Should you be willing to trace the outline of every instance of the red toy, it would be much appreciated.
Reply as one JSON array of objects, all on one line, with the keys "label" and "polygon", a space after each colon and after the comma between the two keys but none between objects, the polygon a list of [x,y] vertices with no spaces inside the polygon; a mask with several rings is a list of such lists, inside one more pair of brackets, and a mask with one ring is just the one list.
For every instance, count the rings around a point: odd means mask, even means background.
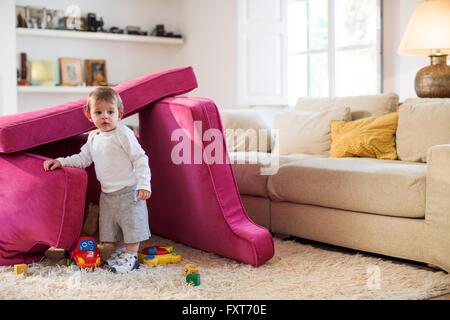
[{"label": "red toy", "polygon": [[87,236],[79,237],[78,243],[76,248],[69,253],[67,253],[67,265],[70,266],[76,265],[81,268],[92,269],[101,265],[101,261],[100,252],[97,246],[96,241],[94,237]]},{"label": "red toy", "polygon": [[173,252],[173,247],[171,246],[150,246],[143,248],[140,252],[141,254],[146,255],[159,255],[168,254]]}]

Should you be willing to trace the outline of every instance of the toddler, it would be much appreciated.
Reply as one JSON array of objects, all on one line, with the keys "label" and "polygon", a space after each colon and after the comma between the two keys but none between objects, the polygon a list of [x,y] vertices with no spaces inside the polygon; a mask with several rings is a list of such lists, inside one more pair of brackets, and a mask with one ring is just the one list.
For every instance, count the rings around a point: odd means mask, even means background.
[{"label": "toddler", "polygon": [[147,156],[131,130],[119,121],[123,116],[123,106],[120,96],[112,89],[108,87],[99,87],[89,94],[84,111],[88,120],[94,123],[97,128],[89,133],[87,141],[81,148],[81,152],[68,157],[46,160],[43,168],[47,171],[66,166],[71,167],[85,168],[94,163],[97,178],[100,182],[102,192],[100,196],[99,231],[101,242],[115,242],[116,250],[105,262],[110,271],[120,273],[128,272],[138,268],[139,264],[137,254],[140,242],[149,239],[150,233],[146,201],[151,195],[151,187],[150,183],[151,175]]}]

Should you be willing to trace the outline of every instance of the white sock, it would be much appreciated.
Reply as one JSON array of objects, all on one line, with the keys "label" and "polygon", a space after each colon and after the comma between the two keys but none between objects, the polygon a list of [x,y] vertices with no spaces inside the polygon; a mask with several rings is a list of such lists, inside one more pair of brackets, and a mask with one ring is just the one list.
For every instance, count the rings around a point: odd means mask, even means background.
[{"label": "white sock", "polygon": [[132,251],[125,249],[125,252],[135,256],[137,256],[137,251]]},{"label": "white sock", "polygon": [[118,252],[126,251],[126,247],[125,244],[121,244],[123,245],[117,245],[115,251]]}]

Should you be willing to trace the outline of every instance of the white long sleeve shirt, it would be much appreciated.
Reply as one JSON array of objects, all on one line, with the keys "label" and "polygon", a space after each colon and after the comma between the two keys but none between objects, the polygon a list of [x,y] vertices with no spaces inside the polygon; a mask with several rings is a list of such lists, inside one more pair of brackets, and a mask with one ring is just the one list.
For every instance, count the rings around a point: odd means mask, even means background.
[{"label": "white long sleeve shirt", "polygon": [[151,174],[147,156],[137,140],[132,130],[119,122],[114,130],[107,132],[101,132],[97,129],[90,132],[87,141],[81,148],[81,153],[70,156],[55,159],[61,162],[62,166],[85,168],[89,166],[94,162],[96,175],[101,185],[101,188],[104,193],[110,193],[132,185],[137,184],[137,190],[140,189],[151,191]]}]

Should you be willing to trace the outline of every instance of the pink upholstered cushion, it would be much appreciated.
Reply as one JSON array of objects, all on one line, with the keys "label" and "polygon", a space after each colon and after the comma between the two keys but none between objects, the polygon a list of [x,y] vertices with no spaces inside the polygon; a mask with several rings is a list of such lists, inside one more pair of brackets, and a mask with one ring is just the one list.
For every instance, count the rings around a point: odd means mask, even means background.
[{"label": "pink upholstered cushion", "polygon": [[0,197],[0,265],[27,263],[38,260],[48,247],[73,248],[79,236],[82,225],[87,181],[87,175],[84,170],[72,168],[65,168],[49,172],[43,171],[43,162],[46,158],[40,156],[24,153],[8,155],[0,155],[0,184],[1,188]]},{"label": "pink upholstered cushion", "polygon": [[[25,150],[36,146],[70,137],[85,132],[94,128],[93,124],[85,119],[82,110],[87,99],[81,99],[50,108],[0,117],[0,152],[7,153]],[[196,79],[191,67],[173,69],[144,76],[121,84],[114,88],[120,95],[123,101],[125,109],[125,117],[138,112],[147,105],[164,97],[176,95],[188,92],[197,87]]]},{"label": "pink upholstered cushion", "polygon": [[[79,153],[81,148],[85,143],[88,137],[88,133],[84,133],[79,135],[62,140],[46,144],[30,149],[26,150],[26,152],[54,159],[60,157],[64,157]],[[86,199],[86,203],[91,203],[98,204],[101,191],[100,184],[96,177],[94,165],[93,163],[92,165],[85,169],[88,175],[88,181]]]},{"label": "pink upholstered cushion", "polygon": [[[268,230],[256,224],[248,217],[242,204],[230,163],[226,163],[227,154],[225,149],[217,150],[216,157],[225,160],[221,163],[208,164],[203,161],[198,164],[194,163],[194,146],[200,146],[200,153],[210,144],[201,140],[201,134],[210,129],[223,134],[220,137],[224,146],[223,130],[219,113],[215,104],[210,99],[186,98],[166,98],[140,112],[140,137],[143,148],[148,152],[152,171],[152,196],[149,201],[150,227],[153,233],[184,243],[190,246],[231,258],[257,267],[273,257],[274,251],[272,236]],[[200,141],[192,142],[192,152],[188,154],[192,164],[175,164],[172,160],[172,152],[179,141],[173,141],[172,135],[177,129],[189,133],[191,138],[200,134]],[[194,122],[202,123],[201,133],[194,129]]]}]

